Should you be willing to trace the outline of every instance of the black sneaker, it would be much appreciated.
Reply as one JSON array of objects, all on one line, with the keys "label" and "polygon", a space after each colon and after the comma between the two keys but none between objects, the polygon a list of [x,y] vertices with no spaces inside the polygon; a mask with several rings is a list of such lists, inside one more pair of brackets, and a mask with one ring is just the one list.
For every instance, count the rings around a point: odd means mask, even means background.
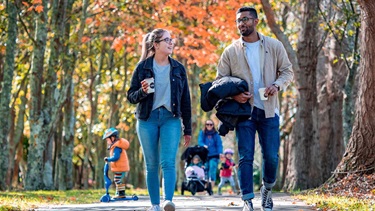
[{"label": "black sneaker", "polygon": [[246,200],[245,199],[244,204],[242,211],[254,211],[252,202],[250,201],[252,200]]},{"label": "black sneaker", "polygon": [[261,210],[264,211],[272,211],[273,207],[272,192],[271,190],[267,190],[264,185],[263,187],[262,185],[261,190],[261,203],[262,207]]}]

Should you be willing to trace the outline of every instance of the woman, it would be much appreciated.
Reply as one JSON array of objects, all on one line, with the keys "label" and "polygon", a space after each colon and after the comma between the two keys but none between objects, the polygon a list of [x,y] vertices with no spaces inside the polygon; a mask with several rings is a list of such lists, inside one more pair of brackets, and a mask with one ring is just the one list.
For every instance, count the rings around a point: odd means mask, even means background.
[{"label": "woman", "polygon": [[[181,135],[181,118],[184,129],[184,146],[188,147],[191,137],[191,107],[190,96],[186,73],[184,66],[180,63],[169,56],[173,52],[174,42],[169,32],[163,29],[155,29],[144,37],[142,45],[142,53],[141,58],[133,74],[127,98],[130,103],[137,104],[135,115],[137,119],[136,128],[142,149],[146,165],[146,182],[152,205],[149,210],[152,211],[158,211],[162,208],[169,211],[175,211],[175,204],[172,202],[176,180],[176,171],[175,162],[179,143]],[[163,173],[163,186],[164,202],[160,207],[159,163]]]},{"label": "woman", "polygon": [[213,188],[215,184],[218,167],[219,160],[223,150],[222,141],[220,136],[215,128],[214,122],[212,120],[208,120],[205,122],[205,126],[203,130],[199,132],[198,141],[198,145],[206,147],[208,150],[208,158],[206,164],[207,179],[211,182],[212,188]]}]

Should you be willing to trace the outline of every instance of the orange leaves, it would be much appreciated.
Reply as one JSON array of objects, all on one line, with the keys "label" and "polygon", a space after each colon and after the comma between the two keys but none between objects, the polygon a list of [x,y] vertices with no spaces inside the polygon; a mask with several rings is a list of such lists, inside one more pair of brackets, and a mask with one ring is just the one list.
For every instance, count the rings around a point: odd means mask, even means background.
[{"label": "orange leaves", "polygon": [[43,6],[39,5],[38,5],[35,7],[35,11],[39,13],[43,12]]},{"label": "orange leaves", "polygon": [[37,12],[38,13],[39,13],[43,12],[44,8],[42,5],[42,0],[33,0],[32,3],[32,5],[29,5],[29,3],[23,1],[22,4],[27,7],[28,7],[27,11],[31,11],[33,10]]},{"label": "orange leaves", "polygon": [[89,25],[93,22],[93,18],[86,18],[85,23],[87,24],[85,25]]},{"label": "orange leaves", "polygon": [[121,122],[115,127],[118,129],[124,130],[125,131],[129,131],[130,129],[129,124],[128,126],[125,122]]},{"label": "orange leaves", "polygon": [[26,2],[23,2],[21,3],[27,7],[31,6]]},{"label": "orange leaves", "polygon": [[83,36],[81,39],[81,43],[85,43],[91,40],[91,38],[87,36]]},{"label": "orange leaves", "polygon": [[116,38],[113,42],[111,48],[115,50],[117,52],[119,52],[122,48],[125,42],[122,38]]}]

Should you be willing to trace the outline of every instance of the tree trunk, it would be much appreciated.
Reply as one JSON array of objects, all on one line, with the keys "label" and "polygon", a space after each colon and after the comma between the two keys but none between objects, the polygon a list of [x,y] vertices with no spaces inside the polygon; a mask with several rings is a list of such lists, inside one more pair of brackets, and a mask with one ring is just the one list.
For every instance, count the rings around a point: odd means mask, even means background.
[{"label": "tree trunk", "polygon": [[0,119],[3,121],[0,121],[0,179],[0,190],[6,190],[8,186],[4,178],[6,178],[9,165],[9,147],[8,138],[10,123],[10,110],[9,108],[11,96],[12,85],[14,70],[14,64],[16,48],[17,30],[17,16],[18,10],[16,6],[14,1],[7,1],[8,25],[5,59],[3,80],[1,81],[0,90]]},{"label": "tree trunk", "polygon": [[[64,123],[63,128],[64,134],[61,141],[61,152],[58,156],[58,176],[59,180],[58,189],[61,190],[69,190],[73,189],[74,185],[73,164],[72,162],[73,156],[75,128],[75,119],[74,96],[73,70],[75,69],[75,59],[74,54],[70,53],[70,46],[67,44],[63,48],[62,67],[64,72],[67,77],[65,79],[65,83],[68,88],[66,98],[66,102],[64,106]],[[67,43],[70,38],[71,22],[70,21],[66,22],[60,22],[65,25],[65,31],[63,31],[64,35],[63,40]],[[65,10],[65,15],[70,16],[72,12],[72,8],[75,0],[68,0],[67,3]],[[87,6],[82,9],[86,10]],[[83,28],[82,24],[80,27]],[[77,44],[79,47],[80,43]],[[80,34],[79,38],[82,36]]]},{"label": "tree trunk", "polygon": [[[59,44],[61,40],[61,32],[55,27],[59,22],[62,23],[63,17],[59,17],[59,15],[55,8],[53,12],[56,17],[52,17],[52,27],[56,33],[56,37],[51,44],[51,54],[48,68],[45,80],[43,80],[43,69],[47,35],[47,1],[43,1],[43,11],[36,15],[36,28],[35,35],[36,39],[33,47],[32,72],[30,85],[31,91],[30,126],[30,141],[28,159],[28,170],[26,180],[26,190],[32,190],[45,189],[49,190],[54,189],[53,174],[53,138],[55,124],[60,114],[62,106],[65,102],[67,90],[69,87],[62,83],[62,88],[59,94],[57,87],[57,78],[56,74],[57,70],[58,57],[61,51],[61,45]],[[44,98],[41,97],[44,92]],[[45,87],[43,91],[41,87]]]},{"label": "tree trunk", "polygon": [[30,85],[31,95],[30,118],[30,142],[29,147],[26,183],[25,190],[32,190],[45,189],[46,187],[43,180],[44,176],[44,160],[43,156],[46,149],[46,144],[49,139],[48,132],[45,122],[49,120],[49,116],[42,111],[42,88],[44,67],[43,69],[47,35],[47,23],[48,19],[47,14],[47,1],[43,0],[43,11],[40,13],[35,13],[36,26],[35,35],[35,40],[33,50]]},{"label": "tree trunk", "polygon": [[318,74],[318,79],[321,78],[321,83],[318,82],[318,86],[319,122],[320,156],[323,161],[321,165],[323,181],[327,180],[331,175],[331,173],[337,166],[340,161],[344,151],[343,130],[343,120],[342,116],[343,100],[343,89],[345,82],[345,74],[347,71],[343,60],[335,61],[342,52],[337,42],[333,37],[329,37],[326,43],[326,47],[323,53],[325,54],[324,59],[321,63]]},{"label": "tree trunk", "polygon": [[297,88],[299,92],[297,97],[297,112],[295,116],[296,121],[294,125],[288,148],[290,152],[288,157],[287,174],[285,180],[284,189],[304,189],[318,186],[322,180],[320,172],[320,162],[319,151],[319,144],[317,130],[317,110],[316,87],[316,69],[318,53],[319,52],[318,45],[319,38],[318,15],[320,0],[302,0],[300,1],[303,6],[302,17],[302,29],[299,35],[298,48],[298,54],[294,51],[286,35],[281,31],[280,27],[276,22],[275,15],[268,0],[261,0],[263,8],[267,17],[267,22],[272,31],[283,44],[287,52],[293,67]]},{"label": "tree trunk", "polygon": [[10,114],[9,122],[8,137],[8,141],[9,155],[8,159],[9,161],[8,166],[8,170],[5,178],[6,184],[6,185],[9,189],[11,186],[11,176],[14,166],[13,167],[14,163],[15,145],[16,144],[15,137],[15,124],[16,112],[14,107],[12,106],[10,109],[11,113]]},{"label": "tree trunk", "polygon": [[289,147],[290,151],[285,188],[289,190],[306,189],[316,187],[322,183],[321,165],[319,154],[319,144],[317,126],[317,109],[316,86],[316,72],[318,52],[319,52],[318,45],[319,34],[318,19],[318,7],[320,1],[314,0],[304,0],[302,29],[298,43],[298,58],[299,70],[295,73],[298,91],[296,121],[293,129]]},{"label": "tree trunk", "polygon": [[63,126],[64,134],[61,145],[61,153],[59,159],[59,174],[58,179],[59,177],[58,190],[69,190],[73,189],[74,185],[73,176],[73,165],[72,161],[73,157],[74,141],[74,136],[75,132],[74,131],[75,125],[74,99],[73,97],[74,93],[74,85],[72,79],[70,81],[70,88],[67,94],[67,99],[64,110],[65,110],[64,117],[64,124]]},{"label": "tree trunk", "polygon": [[335,171],[336,178],[340,178],[350,172],[364,174],[370,174],[375,172],[375,114],[372,109],[375,107],[375,96],[374,92],[375,88],[375,74],[374,70],[375,66],[373,62],[375,59],[375,53],[373,49],[375,48],[375,37],[373,33],[375,29],[375,18],[372,14],[375,9],[375,1],[364,0],[359,2],[362,10],[361,19],[361,59],[359,77],[359,84],[360,84],[356,107],[355,119],[351,136],[345,153],[340,163]]},{"label": "tree trunk", "polygon": [[[110,93],[109,102],[110,107],[108,124],[106,126],[107,128],[112,127],[116,127],[119,123],[119,111],[120,105],[122,101],[118,101],[118,92],[116,88],[115,84],[112,79],[113,79],[112,75],[115,74],[114,68],[114,51],[112,48],[109,53],[109,59],[108,70],[111,74],[112,88]],[[93,178],[96,182],[96,188],[103,188],[105,184],[101,181],[104,181],[104,176],[103,172],[104,164],[103,157],[109,156],[107,148],[107,142],[96,136],[95,144],[97,151],[95,158],[96,160],[95,177]],[[105,45],[103,42],[103,51],[105,51]],[[92,120],[97,122],[100,120],[96,119]],[[101,69],[97,71],[101,73]],[[98,85],[102,82],[98,81]],[[97,92],[96,95],[100,95]],[[120,134],[120,138],[121,136],[123,134]],[[127,150],[127,154],[128,152],[130,150]],[[110,34],[110,32],[107,33]],[[111,28],[113,27],[108,27]]]},{"label": "tree trunk", "polygon": [[[24,158],[22,157],[16,156],[17,150],[18,150],[18,146],[23,144],[21,141],[23,137],[24,123],[27,99],[24,95],[22,96],[21,97],[21,104],[19,105],[19,109],[16,126],[14,132],[14,143],[9,147],[11,148],[10,153],[9,161],[10,167],[8,174],[10,179],[10,183],[9,183],[12,187],[16,187],[13,185],[15,182],[18,183],[18,181],[11,181],[14,179],[13,175],[17,175],[19,174],[19,170],[18,166],[21,158],[22,159]],[[26,94],[26,85],[24,88]]]}]

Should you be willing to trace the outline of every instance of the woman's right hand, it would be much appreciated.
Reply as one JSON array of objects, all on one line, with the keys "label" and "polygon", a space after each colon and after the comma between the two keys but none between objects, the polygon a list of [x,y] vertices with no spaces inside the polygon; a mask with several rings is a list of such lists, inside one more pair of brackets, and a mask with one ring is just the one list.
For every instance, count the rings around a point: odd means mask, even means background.
[{"label": "woman's right hand", "polygon": [[191,136],[189,135],[184,135],[184,147],[188,147],[190,143],[191,139]]},{"label": "woman's right hand", "polygon": [[147,92],[149,85],[145,80],[142,80],[141,83],[142,89],[144,93],[148,93]]}]

